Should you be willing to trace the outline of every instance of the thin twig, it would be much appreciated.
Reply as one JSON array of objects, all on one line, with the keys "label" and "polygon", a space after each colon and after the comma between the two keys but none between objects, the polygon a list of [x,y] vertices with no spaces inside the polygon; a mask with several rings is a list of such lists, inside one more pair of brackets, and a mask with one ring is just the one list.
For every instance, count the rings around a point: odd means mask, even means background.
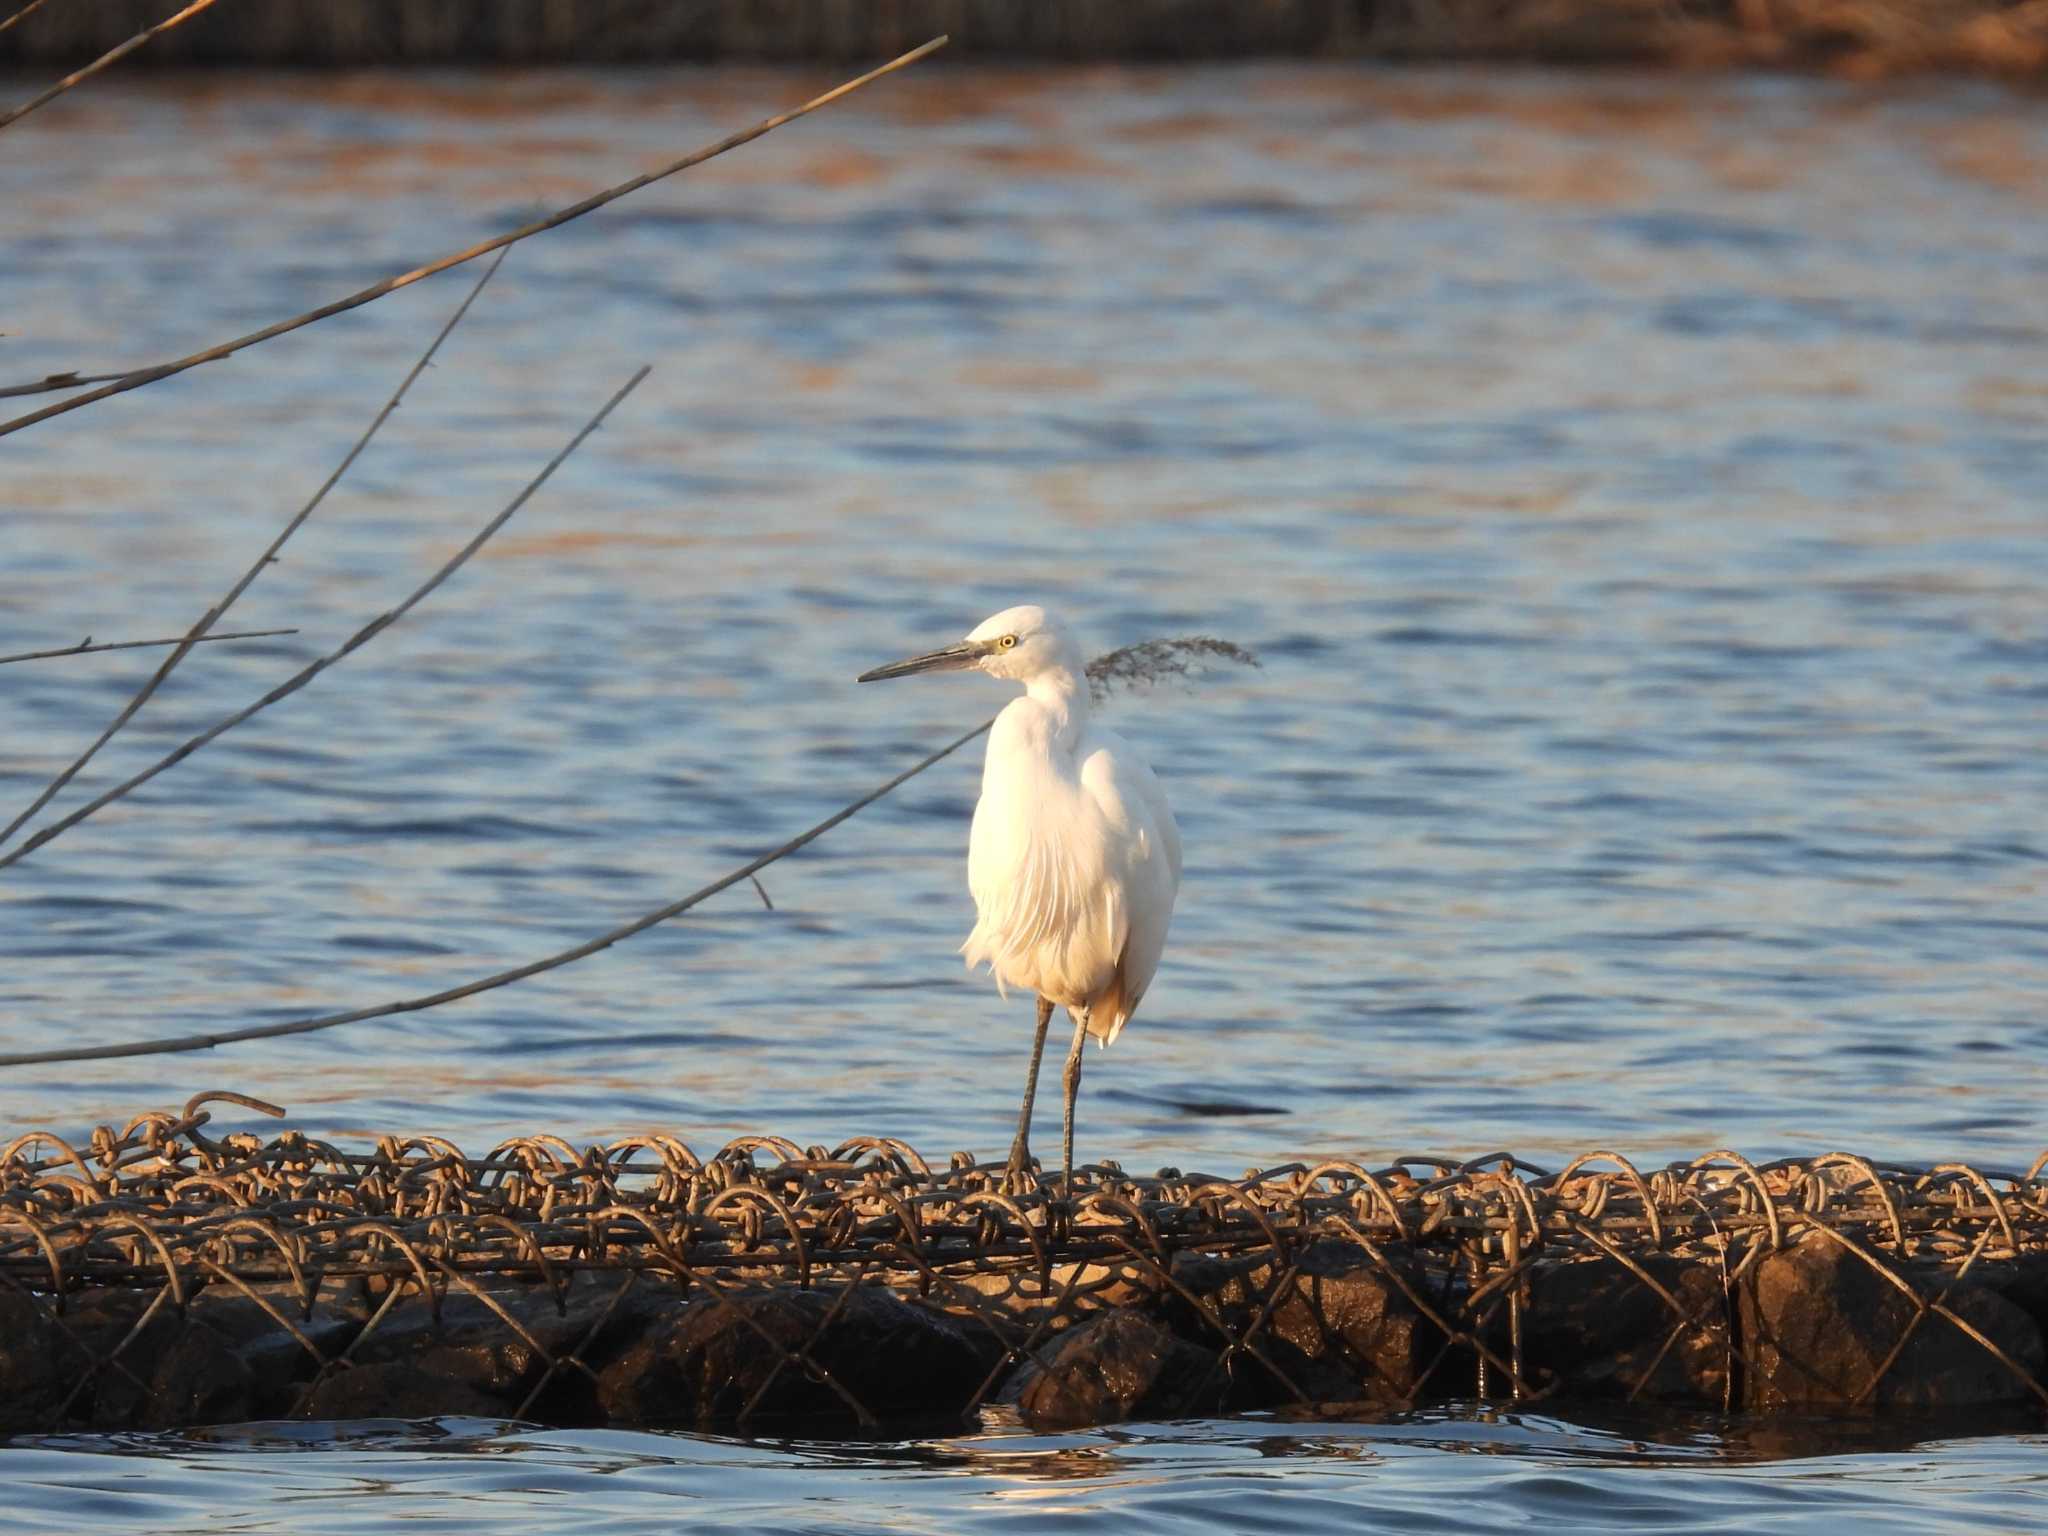
[{"label": "thin twig", "polygon": [[[65,1050],[0,1054],[0,1068],[184,1052],[251,1040],[309,1033],[351,1023],[428,1009],[495,989],[579,961],[679,915],[744,879],[752,879],[766,903],[767,897],[756,876],[760,870],[797,851],[992,729],[993,718],[971,729],[795,837],[694,892],[571,949],[449,989],[380,1006],[222,1032]],[[1224,658],[1257,666],[1253,653],[1209,637],[1191,637],[1181,640],[1157,641],[1100,656],[1086,668],[1091,678],[1120,676],[1131,670],[1131,654],[1139,651],[1155,665],[1160,658],[1182,652]]]},{"label": "thin twig", "polygon": [[335,664],[390,627],[455,573],[545,484],[554,472],[652,370],[644,364],[526,486],[463,547],[396,607],[364,626],[333,652],[323,656],[250,705],[182,744],[155,764],[38,831],[0,859],[2,870],[109,804],[116,801],[270,705],[297,691],[328,667]]},{"label": "thin twig", "polygon": [[250,1040],[304,1034],[370,1019],[427,1009],[489,991],[578,961],[677,916],[801,848],[991,729],[993,719],[974,728],[797,836],[684,897],[584,943],[545,958],[440,992],[373,1007],[280,1023],[212,1033],[67,1050],[0,1055],[0,1068],[182,1052]]},{"label": "thin twig", "polygon": [[[92,62],[59,81],[35,97],[0,115],[1,130],[117,62],[158,36],[211,7],[217,0],[191,0],[183,9],[137,34]],[[20,19],[19,13],[7,23]]]},{"label": "thin twig", "polygon": [[206,642],[223,642],[299,634],[296,628],[269,630],[215,634],[117,642],[94,643],[90,636],[75,645],[54,649],[0,656],[0,665],[26,661],[57,658],[102,652]]},{"label": "thin twig", "polygon": [[48,375],[43,379],[22,384],[0,388],[0,399],[74,388],[81,388],[122,378],[127,375],[119,373],[94,375],[84,375],[74,371]]},{"label": "thin twig", "polygon": [[132,372],[95,389],[0,423],[0,437],[113,395],[153,383],[319,321],[359,307],[437,273],[564,224],[653,183],[721,155],[815,111],[934,52],[948,40],[942,35],[801,105],[699,149],[667,165],[596,194],[533,223],[380,282],[347,297],[178,360]]},{"label": "thin twig", "polygon": [[18,23],[41,8],[49,0],[29,0],[26,4],[4,20],[0,20],[0,33],[4,33]]},{"label": "thin twig", "polygon": [[52,780],[28,807],[0,830],[0,845],[9,842],[25,823],[41,811],[143,707],[201,638],[219,621],[263,571],[278,558],[280,550],[318,508],[392,414],[509,254],[503,252],[489,265],[336,468],[216,605],[201,616],[181,643],[87,749]]}]

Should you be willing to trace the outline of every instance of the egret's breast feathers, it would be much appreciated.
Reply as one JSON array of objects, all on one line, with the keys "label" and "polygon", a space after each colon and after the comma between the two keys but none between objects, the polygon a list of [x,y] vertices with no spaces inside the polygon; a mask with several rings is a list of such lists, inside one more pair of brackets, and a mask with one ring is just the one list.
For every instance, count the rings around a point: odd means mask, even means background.
[{"label": "egret's breast feathers", "polygon": [[1121,882],[1115,878],[1112,830],[1063,757],[1052,723],[1028,700],[1020,700],[1004,711],[993,734],[970,839],[969,880],[978,920],[961,950],[970,967],[987,962],[1000,985],[1029,989],[1067,1006],[1082,1007],[1109,983],[1120,958],[1129,924]]},{"label": "egret's breast feathers", "polygon": [[970,842],[969,881],[979,917],[962,950],[970,967],[987,962],[1001,986],[1026,988],[1071,1008],[1089,1010],[1090,1031],[1107,1042],[1134,1011],[1156,967],[1178,881],[1178,836],[1156,782],[1127,746],[1109,732],[1090,730],[1079,740],[1063,744],[1047,714],[1025,699],[1007,709],[993,734]]},{"label": "egret's breast feathers", "polygon": [[978,813],[970,853],[970,883],[978,919],[962,950],[970,966],[988,962],[1000,985],[1023,987],[1071,1006],[1082,1006],[1107,983],[1121,954],[1128,923],[1118,883],[1102,879],[1089,827],[1034,828],[1015,822],[996,808],[993,815]]}]

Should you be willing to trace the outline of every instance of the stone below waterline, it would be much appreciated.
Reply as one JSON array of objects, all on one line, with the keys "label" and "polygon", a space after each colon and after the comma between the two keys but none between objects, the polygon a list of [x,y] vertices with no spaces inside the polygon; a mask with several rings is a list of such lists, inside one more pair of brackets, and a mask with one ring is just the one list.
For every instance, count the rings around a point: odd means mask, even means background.
[{"label": "stone below waterline", "polygon": [[1067,1429],[1145,1418],[1182,1417],[1214,1412],[1222,1405],[1226,1383],[1215,1352],[1179,1339],[1151,1317],[1130,1308],[1115,1308],[1067,1330],[1018,1368],[1004,1388],[1004,1399],[1014,1402],[1025,1423],[1037,1429]]},{"label": "stone below waterline", "polygon": [[[2022,1308],[1973,1278],[1957,1280],[1930,1266],[1886,1263],[1914,1288],[1911,1297],[1834,1234],[1814,1230],[1793,1245],[1763,1258],[1740,1288],[1738,1328],[1749,1363],[1746,1406],[1758,1410],[1869,1405],[1880,1408],[1952,1408],[2008,1402],[2035,1396],[2047,1356],[2041,1331]],[[1983,1336],[2012,1362],[2010,1366],[1948,1317],[1920,1307],[1939,1298],[1954,1318]]]},{"label": "stone below waterline", "polygon": [[[681,1304],[670,1289],[634,1276],[580,1274],[569,1279],[559,1294],[546,1284],[468,1289],[452,1285],[435,1311],[416,1295],[408,1295],[368,1324],[348,1349],[348,1361],[326,1370],[296,1408],[296,1417],[399,1417],[451,1412],[523,1415],[551,1424],[588,1425],[606,1421],[596,1399],[593,1372]],[[418,1408],[439,1393],[463,1406]]]},{"label": "stone below waterline", "polygon": [[990,1361],[976,1340],[954,1318],[876,1287],[861,1287],[848,1296],[829,1290],[774,1290],[691,1300],[679,1313],[657,1324],[599,1374],[595,1395],[606,1416],[618,1422],[709,1421],[754,1414],[849,1419],[858,1417],[846,1395],[805,1368],[797,1350],[873,1415],[960,1412],[987,1374]]},{"label": "stone below waterline", "polygon": [[47,1299],[0,1291],[0,1433],[46,1429],[67,1421],[105,1429],[136,1428],[157,1429],[254,1417],[253,1372],[223,1335],[163,1304],[152,1311],[153,1293],[110,1289],[76,1297],[61,1315]]},{"label": "stone below waterline", "polygon": [[1172,1272],[1176,1287],[1162,1302],[1162,1313],[1179,1335],[1218,1350],[1239,1339],[1248,1346],[1231,1357],[1229,1405],[1240,1408],[1309,1401],[1404,1403],[1413,1400],[1444,1343],[1443,1331],[1425,1318],[1402,1285],[1429,1287],[1431,1282],[1402,1258],[1383,1264],[1362,1248],[1338,1240],[1313,1243],[1292,1257],[1286,1291],[1268,1310],[1269,1291],[1277,1281],[1273,1260],[1264,1256],[1239,1259],[1189,1253],[1176,1256]]},{"label": "stone below waterline", "polygon": [[[1728,1390],[1729,1306],[1718,1264],[1654,1254],[1632,1258],[1633,1268],[1604,1256],[1535,1267],[1531,1274],[1523,1309],[1524,1368],[1532,1388],[1592,1399],[1621,1399],[1686,1406],[1721,1405]],[[1507,1349],[1507,1329],[1499,1324],[1489,1331],[1489,1343]]]},{"label": "stone below waterline", "polygon": [[[649,1272],[580,1274],[563,1289],[495,1280],[482,1296],[451,1280],[436,1309],[407,1285],[390,1301],[382,1283],[326,1280],[308,1317],[292,1285],[254,1286],[262,1301],[219,1281],[189,1294],[184,1315],[154,1291],[96,1286],[57,1301],[0,1285],[0,1431],[176,1427],[266,1417],[356,1418],[480,1414],[563,1424],[739,1421],[858,1420],[854,1406],[790,1355],[800,1347],[877,1419],[966,1415],[986,1384],[1032,1422],[1060,1426],[1141,1416],[1344,1401],[1363,1410],[1472,1392],[1475,1358],[1466,1341],[1447,1342],[1436,1318],[1477,1334],[1501,1361],[1511,1353],[1504,1291],[1471,1303],[1462,1272],[1392,1242],[1376,1253],[1329,1238],[1288,1256],[1178,1253],[1170,1266],[984,1276],[985,1285],[935,1284],[928,1299],[869,1283],[841,1301],[842,1289],[725,1282],[724,1294]],[[1835,1238],[1817,1234],[1752,1263],[1730,1296],[1718,1261],[1639,1253],[1628,1266],[1602,1257],[1534,1258],[1523,1275],[1521,1329],[1524,1382],[1551,1402],[1631,1396],[1675,1406],[1720,1407],[1731,1385],[1738,1405],[1763,1410],[1965,1407],[2033,1396],[2047,1355],[2037,1314],[2048,1300],[2048,1255],[1978,1259],[1958,1281],[1958,1264],[1878,1255],[1883,1275]],[[1948,1318],[1918,1305],[1946,1293],[1948,1309],[2005,1354],[2014,1370]],[[1496,1368],[1487,1385],[1500,1396],[1508,1386]],[[1030,1338],[1029,1360],[1008,1356]]]},{"label": "stone below waterline", "polygon": [[448,1416],[499,1418],[511,1416],[506,1394],[493,1392],[473,1379],[448,1375],[438,1362],[385,1361],[341,1369],[322,1379],[303,1399],[297,1416],[313,1420],[414,1419]]}]

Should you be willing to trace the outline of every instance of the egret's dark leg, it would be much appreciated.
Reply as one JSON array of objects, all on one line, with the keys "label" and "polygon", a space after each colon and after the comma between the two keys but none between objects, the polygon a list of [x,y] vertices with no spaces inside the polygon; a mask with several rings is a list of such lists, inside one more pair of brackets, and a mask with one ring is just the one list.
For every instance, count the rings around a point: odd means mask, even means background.
[{"label": "egret's dark leg", "polygon": [[1075,1106],[1082,1069],[1083,1050],[1087,1036],[1087,1017],[1085,1012],[1076,1019],[1073,1039],[1066,1061],[1063,1077],[1065,1104],[1063,1128],[1063,1151],[1065,1175],[1064,1193],[1071,1195],[1073,1175],[1073,1142]]},{"label": "egret's dark leg", "polygon": [[1029,1168],[1028,1137],[1035,1099],[1035,1093],[1049,1021],[1055,1005],[1050,999],[1041,996],[1038,1000],[1037,1024],[1028,1077],[1015,1137],[1009,1159],[1009,1170],[1014,1174],[1021,1174]]}]

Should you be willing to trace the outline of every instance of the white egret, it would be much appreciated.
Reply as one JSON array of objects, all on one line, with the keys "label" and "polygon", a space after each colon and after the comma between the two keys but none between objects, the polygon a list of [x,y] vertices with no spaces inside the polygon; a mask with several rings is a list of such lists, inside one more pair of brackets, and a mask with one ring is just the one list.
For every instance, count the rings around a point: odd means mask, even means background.
[{"label": "white egret", "polygon": [[1040,607],[1025,604],[996,613],[956,645],[868,671],[857,680],[866,682],[930,671],[971,669],[1024,685],[1025,693],[1002,709],[991,730],[970,840],[968,878],[978,918],[962,949],[970,968],[987,962],[1001,992],[1012,986],[1036,992],[1039,1009],[1027,1083],[1008,1165],[1014,1177],[1029,1170],[1028,1138],[1042,1053],[1052,1011],[1064,1005],[1075,1023],[1064,1075],[1063,1149],[1067,1189],[1072,1185],[1074,1112],[1085,1040],[1113,1043],[1140,1003],[1161,958],[1182,867],[1181,837],[1163,791],[1148,765],[1125,740],[1089,720],[1089,690],[1082,653],[1067,630]]}]

